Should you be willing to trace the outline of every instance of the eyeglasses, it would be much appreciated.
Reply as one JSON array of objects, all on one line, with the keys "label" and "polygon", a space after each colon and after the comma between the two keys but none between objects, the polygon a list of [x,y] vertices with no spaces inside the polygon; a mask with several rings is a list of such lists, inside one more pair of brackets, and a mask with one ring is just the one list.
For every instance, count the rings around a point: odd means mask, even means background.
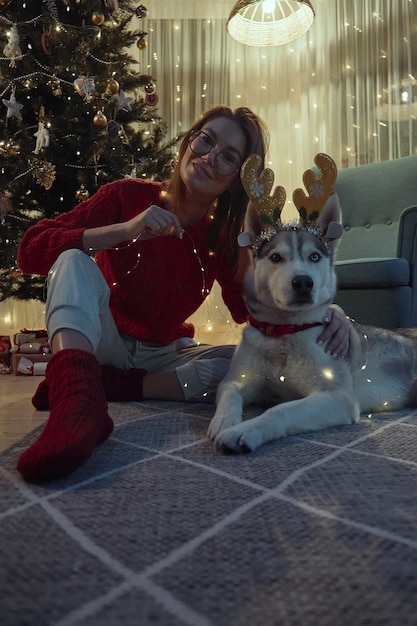
[{"label": "eyeglasses", "polygon": [[[225,176],[229,176],[240,170],[240,162],[234,155],[226,151],[220,151],[216,153],[214,160],[214,168],[219,175]],[[198,130],[193,133],[189,139],[189,146],[191,150],[195,155],[200,157],[209,154],[216,146],[216,144],[212,138],[203,131]]]}]

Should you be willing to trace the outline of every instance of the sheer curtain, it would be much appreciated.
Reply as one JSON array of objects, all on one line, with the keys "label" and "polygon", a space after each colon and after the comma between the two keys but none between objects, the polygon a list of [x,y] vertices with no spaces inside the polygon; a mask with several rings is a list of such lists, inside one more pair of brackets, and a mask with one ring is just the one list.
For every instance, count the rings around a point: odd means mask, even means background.
[{"label": "sheer curtain", "polygon": [[147,28],[149,44],[145,51],[135,50],[143,72],[151,74],[156,81],[159,98],[158,111],[167,124],[170,138],[182,132],[187,130],[203,111],[215,104],[230,103],[230,77],[228,57],[229,42],[225,34],[225,20],[175,19],[150,20]]},{"label": "sheer curtain", "polygon": [[[269,166],[275,171],[276,180],[286,188],[288,201],[284,216],[290,218],[295,215],[291,200],[293,190],[302,185],[302,172],[312,166],[315,154],[323,150],[334,158],[339,168],[406,156],[417,152],[417,80],[417,0],[312,0],[317,16],[308,34],[289,45],[270,48],[251,48],[235,42],[226,32],[226,21],[234,2],[230,0],[212,0],[209,4],[193,0],[152,0],[148,4],[148,16],[144,21],[137,20],[136,28],[148,32],[146,49],[131,48],[143,72],[152,74],[156,81],[159,98],[158,111],[167,124],[169,139],[186,130],[202,112],[215,104],[223,103],[235,107],[243,105],[250,107],[264,119],[270,130]],[[240,331],[233,323],[216,289],[193,319],[199,340],[217,343],[236,342]],[[36,325],[42,307],[35,308],[33,316],[22,309],[22,318],[17,311],[17,303],[0,306],[1,328],[15,330],[26,325]]]},{"label": "sheer curtain", "polygon": [[196,16],[195,2],[175,2],[175,14],[182,17],[162,19],[174,11],[159,1],[149,9],[147,50],[137,52],[138,59],[157,81],[160,113],[167,123],[170,137],[187,128],[202,112],[214,104],[225,103],[233,107],[248,105],[266,121],[271,135],[269,163],[279,181],[287,190],[288,203],[287,216],[293,216],[291,199],[293,189],[301,185],[303,172],[313,164],[314,155],[321,150],[330,154],[340,168],[405,156],[417,152],[417,83],[413,72],[417,72],[417,0],[312,0],[317,16],[308,34],[287,46],[256,48],[237,43],[226,32],[226,21],[233,2],[214,2],[210,9],[211,17],[206,17],[207,7],[200,8],[205,19],[187,19],[187,6],[192,5],[189,14]]},{"label": "sheer curtain", "polygon": [[6,335],[10,337],[13,342],[13,336],[22,329],[45,329],[45,304],[41,302],[33,300],[21,300],[10,298],[0,303],[0,335]]}]

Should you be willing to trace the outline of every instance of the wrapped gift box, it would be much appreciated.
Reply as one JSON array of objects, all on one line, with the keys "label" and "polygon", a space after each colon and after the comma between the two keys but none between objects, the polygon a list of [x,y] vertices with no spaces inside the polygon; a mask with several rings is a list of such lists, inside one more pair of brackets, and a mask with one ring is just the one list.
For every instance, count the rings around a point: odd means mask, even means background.
[{"label": "wrapped gift box", "polygon": [[52,355],[50,354],[45,355],[35,354],[27,354],[13,353],[11,359],[11,372],[16,375],[44,375],[45,371],[45,367],[36,367],[37,364],[46,364]]},{"label": "wrapped gift box", "polygon": [[51,356],[51,350],[48,341],[48,335],[46,330],[30,330],[24,329],[15,334],[10,363],[12,373],[16,375],[44,375],[44,368],[39,368],[32,367],[36,364],[43,363],[47,363]]}]

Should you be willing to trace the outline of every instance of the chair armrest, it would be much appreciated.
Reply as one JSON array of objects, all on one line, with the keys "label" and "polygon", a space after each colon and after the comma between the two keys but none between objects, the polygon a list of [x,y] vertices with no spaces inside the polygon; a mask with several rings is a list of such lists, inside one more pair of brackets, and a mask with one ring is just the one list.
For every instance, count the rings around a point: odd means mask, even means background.
[{"label": "chair armrest", "polygon": [[405,209],[401,214],[399,222],[397,244],[397,256],[407,259],[412,267],[416,263],[417,255],[417,206],[412,206]]}]

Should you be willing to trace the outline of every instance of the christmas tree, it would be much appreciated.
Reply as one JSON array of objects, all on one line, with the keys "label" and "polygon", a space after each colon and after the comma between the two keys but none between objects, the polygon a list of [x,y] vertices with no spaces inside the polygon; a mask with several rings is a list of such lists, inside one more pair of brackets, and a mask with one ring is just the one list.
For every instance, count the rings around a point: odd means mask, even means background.
[{"label": "christmas tree", "polygon": [[18,244],[25,230],[40,219],[52,218],[71,209],[94,193],[101,185],[128,176],[162,180],[169,176],[173,163],[173,141],[166,142],[167,131],[156,107],[158,100],[155,82],[151,76],[141,72],[140,64],[131,56],[132,46],[137,45],[140,51],[147,46],[146,18],[147,7],[129,0],[0,0],[0,91],[1,95],[0,138],[0,301],[10,297],[22,299],[43,299],[44,277],[21,275],[16,262]]}]

